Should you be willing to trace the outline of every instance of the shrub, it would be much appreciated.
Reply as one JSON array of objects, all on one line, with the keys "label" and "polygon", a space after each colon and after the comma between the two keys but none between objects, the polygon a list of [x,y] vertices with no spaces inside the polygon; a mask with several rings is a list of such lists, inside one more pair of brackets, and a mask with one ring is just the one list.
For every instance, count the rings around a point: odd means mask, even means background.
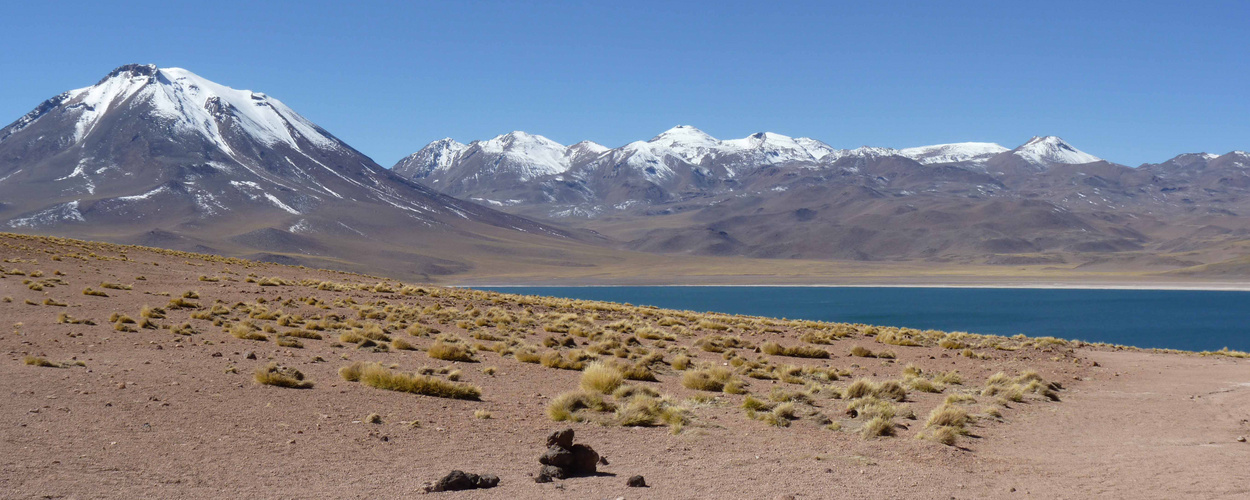
[{"label": "shrub", "polygon": [[449,382],[432,376],[394,372],[377,363],[366,363],[358,362],[340,369],[340,375],[347,381],[357,381],[374,388],[452,399],[479,400],[481,395],[481,389],[469,384]]},{"label": "shrub", "polygon": [[857,357],[864,357],[868,358],[875,357],[877,356],[870,350],[861,346],[855,346],[850,349],[850,354]]},{"label": "shrub", "polygon": [[720,392],[724,390],[726,385],[730,380],[731,374],[728,370],[722,367],[711,367],[702,369],[685,371],[682,377],[681,382],[684,387],[692,389],[714,392]]},{"label": "shrub", "polygon": [[95,290],[89,287],[87,287],[81,292],[85,295],[92,296],[104,297],[108,297],[107,293],[100,291]]},{"label": "shrub", "polygon": [[600,412],[615,411],[615,406],[605,400],[601,394],[587,391],[574,391],[560,394],[548,405],[547,414],[553,421],[580,421],[579,410],[590,410]]},{"label": "shrub", "polygon": [[958,429],[963,429],[969,420],[969,416],[965,410],[954,406],[943,405],[932,410],[926,423],[926,427],[954,427]]},{"label": "shrub", "polygon": [[848,399],[857,399],[871,396],[872,397],[901,401],[906,398],[906,390],[896,381],[887,381],[877,384],[869,380],[861,378],[852,383],[844,392],[843,396]]},{"label": "shrub", "polygon": [[687,355],[681,354],[674,357],[671,365],[674,370],[682,371],[686,370],[689,366],[691,360]]},{"label": "shrub", "polygon": [[282,336],[316,340],[320,340],[324,337],[316,332],[298,329],[293,329],[283,333]]},{"label": "shrub", "polygon": [[262,384],[290,388],[304,389],[313,387],[314,384],[310,381],[306,381],[304,375],[297,369],[282,366],[275,362],[272,362],[267,365],[257,369],[254,375],[255,382]]},{"label": "shrub", "polygon": [[456,361],[475,362],[476,360],[470,351],[469,346],[459,342],[447,341],[443,339],[438,339],[428,348],[427,353],[431,358],[450,361]]},{"label": "shrub", "polygon": [[611,394],[624,383],[624,377],[621,371],[614,367],[598,362],[594,362],[587,366],[584,370],[580,381],[580,385],[583,390],[597,392],[603,394]]},{"label": "shrub", "polygon": [[397,350],[416,350],[417,347],[404,339],[399,337],[395,337],[391,342],[392,347]]},{"label": "shrub", "polygon": [[304,348],[303,344],[296,339],[291,337],[281,336],[282,337],[277,337],[276,341],[277,345],[281,347],[298,348]]},{"label": "shrub", "polygon": [[64,368],[62,364],[52,362],[42,357],[30,356],[28,355],[23,358],[23,363],[27,365],[43,367]]},{"label": "shrub", "polygon": [[861,435],[865,438],[895,436],[895,426],[892,419],[878,416],[871,419],[861,428]]},{"label": "shrub", "polygon": [[256,330],[255,326],[249,323],[240,322],[231,327],[229,332],[231,336],[239,339],[248,340],[264,341],[268,339],[266,335]]},{"label": "shrub", "polygon": [[949,446],[954,446],[957,441],[958,431],[950,427],[938,427],[931,430],[928,435],[928,438],[936,442]]},{"label": "shrub", "polygon": [[766,342],[761,345],[761,350],[766,354],[792,357],[811,358],[830,358],[829,353],[823,349],[802,345],[790,347],[786,347],[774,342]]},{"label": "shrub", "polygon": [[540,356],[540,362],[543,366],[551,368],[580,371],[585,367],[585,363],[580,360],[571,358],[566,358],[557,351],[549,351]]}]

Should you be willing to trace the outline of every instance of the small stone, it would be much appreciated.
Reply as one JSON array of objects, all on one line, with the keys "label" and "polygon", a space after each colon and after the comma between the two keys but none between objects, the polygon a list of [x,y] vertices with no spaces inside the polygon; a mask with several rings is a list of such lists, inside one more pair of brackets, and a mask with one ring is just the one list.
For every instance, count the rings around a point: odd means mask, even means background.
[{"label": "small stone", "polygon": [[574,430],[570,428],[552,433],[547,439],[547,447],[557,447],[565,449],[569,449],[573,446],[574,434]]},{"label": "small stone", "polygon": [[643,476],[639,475],[636,475],[628,478],[626,485],[629,487],[648,487]]},{"label": "small stone", "polygon": [[1244,436],[1240,436],[1237,438],[1237,442],[1246,442],[1247,440],[1248,439]]},{"label": "small stone", "polygon": [[246,359],[253,360],[257,359],[257,354],[253,351],[248,351],[245,356]]}]

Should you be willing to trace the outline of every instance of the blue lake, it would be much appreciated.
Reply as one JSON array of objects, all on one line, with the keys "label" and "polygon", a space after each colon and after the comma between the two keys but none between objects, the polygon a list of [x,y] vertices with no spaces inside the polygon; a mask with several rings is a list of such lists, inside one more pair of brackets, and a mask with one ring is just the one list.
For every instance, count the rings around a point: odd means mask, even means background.
[{"label": "blue lake", "polygon": [[1250,350],[1250,292],[1218,291],[1042,289],[847,287],[624,287],[483,287],[500,292],[620,302],[674,309],[896,326],[989,334],[1043,336],[1136,346],[1196,350],[1215,350],[1225,347],[1236,350]]}]

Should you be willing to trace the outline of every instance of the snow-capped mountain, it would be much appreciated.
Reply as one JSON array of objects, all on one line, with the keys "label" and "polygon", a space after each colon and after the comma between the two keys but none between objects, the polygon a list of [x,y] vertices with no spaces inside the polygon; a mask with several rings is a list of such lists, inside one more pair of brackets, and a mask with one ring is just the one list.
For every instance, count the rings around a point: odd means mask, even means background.
[{"label": "snow-capped mountain", "polygon": [[[559,232],[533,222],[438,193],[382,167],[276,99],[262,93],[226,87],[181,68],[159,68],[154,65],[129,65],[117,68],[96,84],[56,95],[0,131],[0,228],[77,235],[103,234],[122,242],[158,230],[206,247],[332,255],[328,245],[314,243],[314,238],[345,237],[383,248],[387,241],[407,243],[448,231],[464,233],[501,230],[537,234]],[[426,156],[425,164],[450,166],[446,154]],[[527,165],[544,157],[527,150]],[[448,153],[458,148],[454,141],[440,145]]]},{"label": "snow-capped mountain", "polygon": [[1024,144],[1011,151],[1011,153],[1036,165],[1069,164],[1084,164],[1102,161],[1102,159],[1079,150],[1069,144],[1059,137],[1051,136],[1037,136],[1032,138]]},{"label": "snow-capped mountain", "polygon": [[961,143],[943,144],[901,149],[898,153],[922,164],[955,163],[982,162],[998,154],[1009,151],[1009,149],[995,143],[975,142],[965,142]]},{"label": "snow-capped mountain", "polygon": [[409,178],[426,178],[436,171],[447,171],[453,163],[456,154],[467,147],[451,138],[446,138],[431,143],[417,152],[405,158],[391,168],[396,173]]}]

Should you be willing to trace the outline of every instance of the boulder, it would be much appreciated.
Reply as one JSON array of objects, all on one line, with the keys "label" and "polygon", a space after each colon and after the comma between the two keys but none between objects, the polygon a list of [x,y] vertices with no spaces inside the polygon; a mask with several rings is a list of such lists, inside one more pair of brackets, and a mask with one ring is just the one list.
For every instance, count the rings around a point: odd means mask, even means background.
[{"label": "boulder", "polygon": [[572,463],[569,468],[576,475],[587,475],[596,473],[599,459],[599,455],[591,447],[581,444],[574,444],[570,449],[572,456]]},{"label": "boulder", "polygon": [[557,447],[565,449],[569,449],[573,446],[574,434],[574,430],[570,428],[558,431],[557,431],[548,436],[547,441],[548,448]]},{"label": "boulder", "polygon": [[574,456],[570,449],[552,446],[538,459],[541,464],[559,467],[569,467],[573,464]]}]

